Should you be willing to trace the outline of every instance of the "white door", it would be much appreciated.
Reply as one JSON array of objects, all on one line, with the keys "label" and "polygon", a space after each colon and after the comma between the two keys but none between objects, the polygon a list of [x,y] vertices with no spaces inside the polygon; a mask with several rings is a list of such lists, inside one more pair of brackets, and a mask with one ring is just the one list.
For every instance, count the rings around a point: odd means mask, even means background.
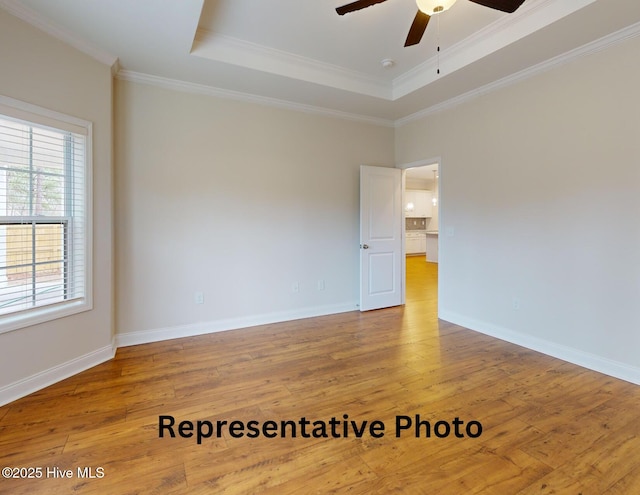
[{"label": "white door", "polygon": [[381,167],[361,166],[360,177],[360,310],[364,311],[399,305],[403,304],[402,247],[402,224],[404,217],[402,210],[402,171],[398,169]]}]

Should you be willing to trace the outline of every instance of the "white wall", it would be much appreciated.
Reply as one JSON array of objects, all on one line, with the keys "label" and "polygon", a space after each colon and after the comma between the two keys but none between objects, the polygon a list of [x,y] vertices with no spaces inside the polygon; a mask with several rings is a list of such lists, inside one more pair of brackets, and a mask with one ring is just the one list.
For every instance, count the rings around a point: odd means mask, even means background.
[{"label": "white wall", "polygon": [[[396,162],[406,163],[441,155],[441,199],[440,317],[510,340],[640,383],[640,263],[637,258],[640,251],[640,97],[640,39],[635,38],[593,55],[396,129]],[[519,299],[521,309],[513,310],[513,298]],[[446,235],[447,229],[455,229],[453,238]]]},{"label": "white wall", "polygon": [[94,124],[93,148],[94,184],[94,309],[88,312],[7,333],[0,334],[0,404],[44,386],[112,356],[113,313],[112,286],[112,107],[111,102],[112,80],[110,67],[105,66],[22,22],[0,9],[0,94],[90,121]]},{"label": "white wall", "polygon": [[[298,317],[355,309],[358,298],[359,164],[393,166],[393,129],[175,91],[119,80],[116,84],[116,194],[117,324],[120,345]],[[195,305],[194,292],[203,291],[205,304]],[[318,279],[325,281],[325,291],[316,290]],[[299,293],[292,292],[292,283],[299,282]]]}]

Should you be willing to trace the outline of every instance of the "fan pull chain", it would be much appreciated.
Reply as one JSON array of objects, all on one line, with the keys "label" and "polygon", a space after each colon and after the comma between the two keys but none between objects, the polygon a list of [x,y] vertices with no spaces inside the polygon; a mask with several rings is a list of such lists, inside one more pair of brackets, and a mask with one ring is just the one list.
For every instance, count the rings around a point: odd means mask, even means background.
[{"label": "fan pull chain", "polygon": [[440,72],[440,15],[437,15],[437,73],[439,76]]}]

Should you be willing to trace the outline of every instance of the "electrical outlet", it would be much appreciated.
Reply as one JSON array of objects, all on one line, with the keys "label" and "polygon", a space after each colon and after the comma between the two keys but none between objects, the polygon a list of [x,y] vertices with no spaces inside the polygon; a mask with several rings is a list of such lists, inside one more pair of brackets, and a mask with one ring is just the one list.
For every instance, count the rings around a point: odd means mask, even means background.
[{"label": "electrical outlet", "polygon": [[322,291],[325,290],[325,281],[321,279],[317,281],[317,289],[318,291]]},{"label": "electrical outlet", "polygon": [[512,301],[512,306],[514,311],[516,311],[520,310],[521,304],[521,302],[519,298],[514,297]]},{"label": "electrical outlet", "polygon": [[298,293],[300,289],[299,284],[298,282],[294,282],[292,285],[292,292],[294,293]]},{"label": "electrical outlet", "polygon": [[200,304],[198,305],[204,304],[204,296],[203,292],[197,291],[199,292],[195,292],[194,297],[195,304]]}]

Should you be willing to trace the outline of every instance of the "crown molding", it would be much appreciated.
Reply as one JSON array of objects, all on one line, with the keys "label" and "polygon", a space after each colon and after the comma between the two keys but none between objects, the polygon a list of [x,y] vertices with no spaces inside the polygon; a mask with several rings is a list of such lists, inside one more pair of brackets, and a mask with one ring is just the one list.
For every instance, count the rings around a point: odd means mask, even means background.
[{"label": "crown molding", "polygon": [[256,95],[194,83],[125,70],[121,70],[116,74],[117,79],[125,81],[149,85],[182,92],[204,95],[219,98],[247,102],[267,106],[291,110],[312,114],[325,116],[375,125],[385,127],[394,127],[394,121],[386,119],[345,112],[273,98]]},{"label": "crown molding", "polygon": [[478,97],[512,85],[547,71],[567,64],[577,59],[602,51],[627,40],[640,36],[640,22],[621,30],[533,66],[463,94],[427,108],[395,121],[394,127],[398,128],[417,120],[455,107]]},{"label": "crown molding", "polygon": [[117,75],[122,69],[119,58],[118,60],[117,58],[116,60],[111,66],[111,71],[112,77],[116,77]]},{"label": "crown molding", "polygon": [[191,54],[196,56],[335,88],[391,101],[395,101],[440,79],[437,69],[439,65],[442,73],[452,73],[598,0],[529,0],[513,14],[503,16],[474,34],[441,52],[439,59],[432,57],[389,82],[384,79],[275,49],[201,29],[197,30]]},{"label": "crown molding", "polygon": [[558,56],[481,87],[396,120],[392,120],[338,111],[279,99],[260,96],[193,83],[135,72],[120,69],[116,77],[121,80],[150,85],[183,92],[198,94],[292,110],[381,126],[398,128],[431,115],[453,108],[481,96],[515,84],[542,73],[571,62],[579,58],[599,52],[626,40],[640,36],[640,22]]},{"label": "crown molding", "polygon": [[592,3],[597,0],[574,0],[570,2],[563,0],[540,0],[527,2],[514,13],[502,17],[452,46],[441,51],[439,64],[435,56],[429,59],[403,74],[393,79],[393,97],[394,101],[436,81],[442,76],[437,73],[438,64],[443,74],[450,74],[552,23]]},{"label": "crown molding", "polygon": [[70,33],[52,22],[42,15],[27,7],[17,0],[0,0],[0,7],[12,15],[59,40],[82,52],[103,64],[113,68],[117,64],[118,58]]},{"label": "crown molding", "polygon": [[191,53],[191,55],[261,71],[348,91],[354,92],[387,100],[392,100],[392,85],[384,79],[298,55],[269,47],[212,32],[198,28]]}]

